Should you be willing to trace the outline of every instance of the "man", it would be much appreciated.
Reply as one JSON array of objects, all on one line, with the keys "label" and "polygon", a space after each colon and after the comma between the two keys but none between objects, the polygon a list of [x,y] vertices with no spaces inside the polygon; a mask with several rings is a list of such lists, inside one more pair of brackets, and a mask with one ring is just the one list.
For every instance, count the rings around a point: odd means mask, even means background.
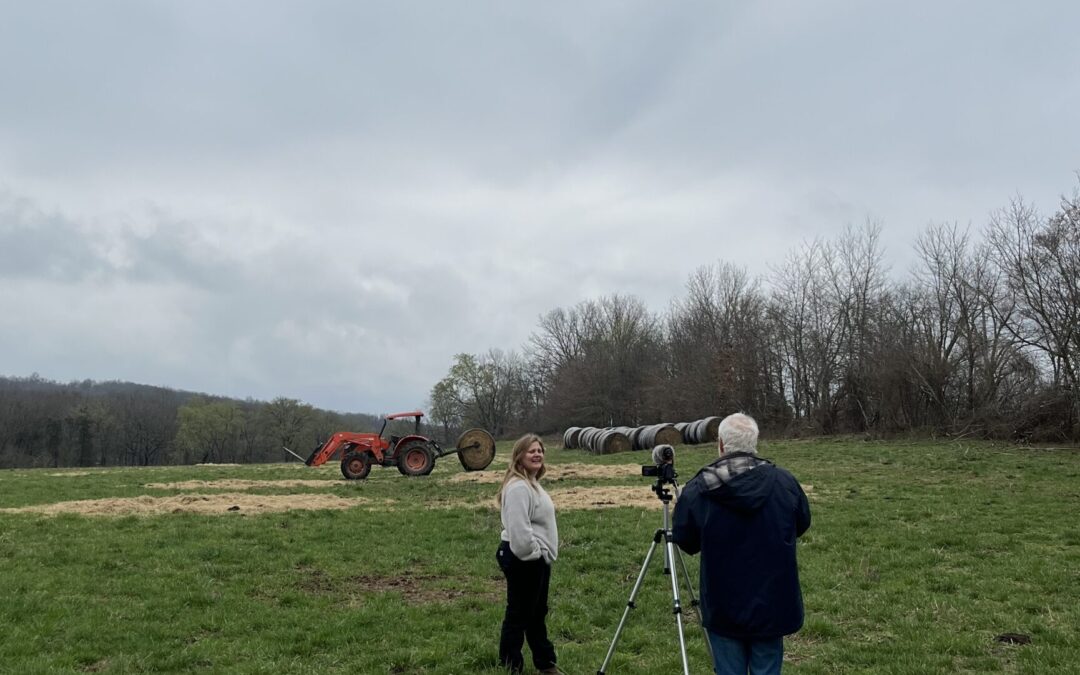
[{"label": "man", "polygon": [[796,539],[809,528],[811,516],[808,501],[798,481],[787,471],[757,456],[758,427],[754,419],[738,412],[725,418],[719,426],[719,460],[703,468],[685,486],[673,512],[673,540],[682,550],[691,555],[701,552],[700,583],[702,617],[712,646],[716,675],[773,675],[781,672],[784,636],[795,632],[803,625],[804,613],[796,559]]}]

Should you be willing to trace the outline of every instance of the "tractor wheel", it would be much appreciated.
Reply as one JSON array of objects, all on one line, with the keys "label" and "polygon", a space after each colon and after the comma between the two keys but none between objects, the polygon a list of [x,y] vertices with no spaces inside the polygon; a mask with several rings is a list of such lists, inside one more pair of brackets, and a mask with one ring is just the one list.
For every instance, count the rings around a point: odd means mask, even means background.
[{"label": "tractor wheel", "polygon": [[430,474],[434,467],[436,457],[427,444],[420,441],[411,441],[399,449],[397,453],[397,466],[400,472],[407,476],[420,476]]},{"label": "tractor wheel", "polygon": [[365,479],[371,471],[371,459],[366,452],[354,451],[348,451],[341,460],[341,472],[346,479],[353,480]]},{"label": "tractor wheel", "polygon": [[478,471],[487,468],[495,457],[495,442],[492,436],[484,429],[474,428],[463,432],[457,441],[458,457],[461,464],[466,471]]}]

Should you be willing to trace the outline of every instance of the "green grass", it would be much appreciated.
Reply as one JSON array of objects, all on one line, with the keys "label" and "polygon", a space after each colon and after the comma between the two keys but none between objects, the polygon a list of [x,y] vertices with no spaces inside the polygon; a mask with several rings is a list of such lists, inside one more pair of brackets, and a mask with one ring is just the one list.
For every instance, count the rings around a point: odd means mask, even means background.
[{"label": "green grass", "polygon": [[[95,517],[0,513],[0,671],[24,673],[75,672],[398,673],[496,673],[496,646],[505,588],[493,558],[500,526],[497,512],[486,505],[496,486],[447,481],[461,469],[453,458],[443,458],[430,478],[406,479],[393,470],[376,468],[367,481],[318,487],[252,489],[255,494],[329,493],[374,500],[351,510],[252,514]],[[979,444],[873,443],[834,440],[766,443],[761,452],[791,470],[810,490],[814,521],[799,550],[807,624],[786,643],[789,673],[1075,673],[1080,666],[1080,452],[1027,450]],[[563,510],[558,514],[562,547],[554,572],[550,629],[564,670],[573,675],[597,672],[661,515],[655,510],[616,508],[604,510]],[[0,471],[0,509],[82,499],[180,494],[181,490],[147,489],[144,484],[190,480],[299,478],[337,480],[336,469],[273,465],[94,470],[83,476],[56,476],[73,470]],[[669,583],[654,560],[608,673],[676,673],[680,667]],[[593,457],[574,451],[550,450],[549,463],[640,464],[645,453]],[[710,672],[700,627],[689,622],[686,633],[692,673]],[[683,481],[715,456],[713,449],[681,449],[676,462]],[[561,481],[556,486],[633,485],[648,493],[646,478]],[[1031,635],[1031,645],[1000,644],[994,637],[1007,632]]]}]

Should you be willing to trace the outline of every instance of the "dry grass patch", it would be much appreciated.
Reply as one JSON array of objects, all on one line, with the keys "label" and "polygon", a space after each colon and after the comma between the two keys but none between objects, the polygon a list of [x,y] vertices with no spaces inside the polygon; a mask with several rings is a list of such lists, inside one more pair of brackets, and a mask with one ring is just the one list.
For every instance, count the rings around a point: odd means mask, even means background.
[{"label": "dry grass patch", "polygon": [[575,510],[626,507],[635,507],[660,510],[662,503],[656,496],[649,484],[637,486],[579,487],[556,489],[549,492],[557,510]]},{"label": "dry grass patch", "polygon": [[332,495],[310,494],[280,495],[254,495],[239,493],[224,493],[211,495],[192,494],[164,497],[142,496],[130,498],[113,498],[70,501],[24,507],[0,509],[4,513],[35,513],[47,515],[72,514],[92,516],[125,516],[130,515],[149,516],[180,513],[190,513],[219,515],[231,513],[254,514],[295,510],[348,509],[356,506],[370,504],[371,500],[357,497],[345,498]]},{"label": "dry grass patch", "polygon": [[[626,507],[633,507],[660,510],[662,503],[652,490],[650,482],[637,486],[590,486],[559,488],[548,490],[557,510],[585,510]],[[465,507],[498,509],[494,497],[478,501],[465,502],[447,500],[441,503],[430,505],[429,508],[452,508]],[[803,485],[804,490],[811,494],[813,486]]]},{"label": "dry grass patch", "polygon": [[293,479],[271,480],[221,479],[217,480],[195,480],[167,483],[146,483],[143,487],[152,489],[177,490],[221,489],[244,490],[257,488],[294,487],[332,487],[349,484],[347,480]]},{"label": "dry grass patch", "polygon": [[[604,479],[634,477],[640,477],[640,467],[636,465],[594,465],[575,463],[570,464],[548,465],[547,470],[542,482],[557,482],[563,480],[596,479]],[[506,470],[486,470],[474,472],[466,472],[455,474],[448,479],[453,482],[490,483],[500,483]]]},{"label": "dry grass patch", "polygon": [[[639,487],[633,486],[576,487],[547,490],[558,510],[586,510],[625,507],[636,507],[652,509],[659,509],[662,503],[646,484]],[[445,500],[439,503],[429,504],[428,508],[440,509],[467,508],[476,508],[496,510],[499,508],[493,495],[480,501]]]}]

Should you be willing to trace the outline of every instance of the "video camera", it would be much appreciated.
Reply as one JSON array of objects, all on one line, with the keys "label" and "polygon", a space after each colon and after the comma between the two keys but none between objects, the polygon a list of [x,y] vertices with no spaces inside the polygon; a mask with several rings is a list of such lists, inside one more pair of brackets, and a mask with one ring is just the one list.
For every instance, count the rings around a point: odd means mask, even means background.
[{"label": "video camera", "polygon": [[657,477],[657,485],[661,485],[665,483],[674,483],[677,475],[674,468],[674,448],[670,445],[659,445],[653,448],[652,453],[653,465],[642,465],[641,470],[642,477]]},{"label": "video camera", "polygon": [[670,445],[657,445],[652,451],[653,466],[645,465],[641,466],[642,476],[652,477],[661,475],[664,467],[669,466],[673,467],[674,457],[674,448]]}]

